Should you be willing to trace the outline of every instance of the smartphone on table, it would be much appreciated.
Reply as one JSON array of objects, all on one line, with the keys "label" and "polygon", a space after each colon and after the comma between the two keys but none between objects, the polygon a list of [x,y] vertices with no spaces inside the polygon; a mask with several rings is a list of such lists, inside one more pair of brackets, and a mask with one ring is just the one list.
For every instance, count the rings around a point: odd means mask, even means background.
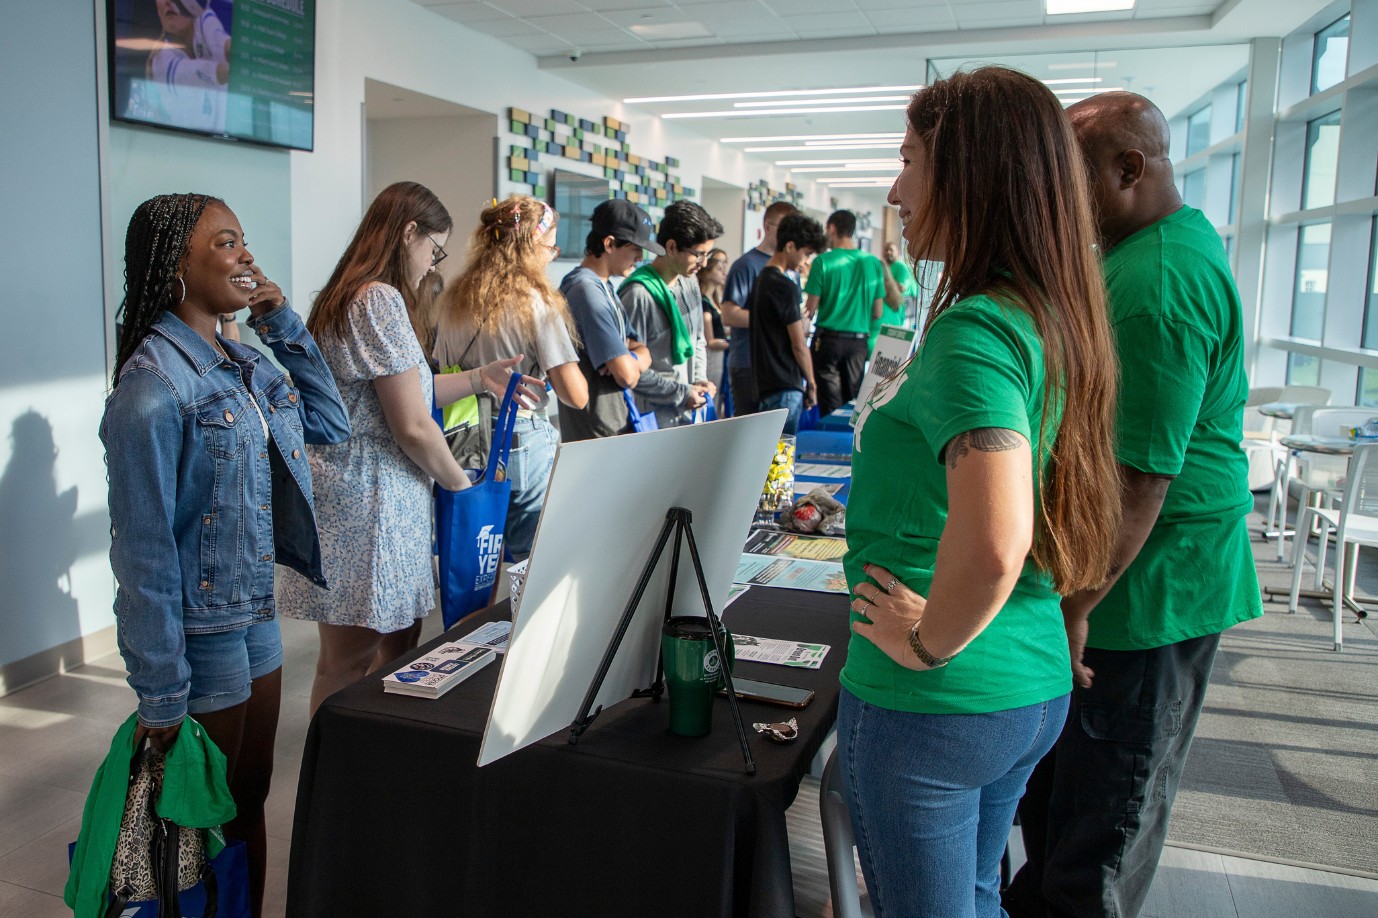
[{"label": "smartphone on table", "polygon": [[[733,677],[733,687],[738,698],[791,708],[802,709],[810,703],[814,696],[812,690]],[[726,695],[726,690],[720,688],[719,693]]]}]

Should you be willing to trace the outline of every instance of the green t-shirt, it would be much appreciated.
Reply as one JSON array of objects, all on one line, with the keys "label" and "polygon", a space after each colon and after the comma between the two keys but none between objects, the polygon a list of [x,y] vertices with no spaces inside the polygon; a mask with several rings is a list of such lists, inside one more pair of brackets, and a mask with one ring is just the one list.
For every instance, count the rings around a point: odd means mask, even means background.
[{"label": "green t-shirt", "polygon": [[1168,489],[1157,524],[1139,555],[1091,614],[1088,646],[1113,650],[1147,649],[1219,632],[1263,613],[1245,517],[1254,504],[1247,486],[1248,461],[1242,449],[1242,414],[1247,395],[1241,309],[1235,283],[1217,232],[1199,210],[1185,207],[1117,244],[1103,259],[1110,311],[1121,367],[1116,457],[1124,465],[1149,473],[1175,476]]},{"label": "green t-shirt", "polygon": [[[1054,443],[1059,417],[1051,417],[1043,429],[1044,363],[1042,344],[1029,313],[975,295],[950,307],[934,321],[913,360],[896,377],[879,384],[857,418],[848,519],[847,579],[853,591],[866,580],[864,564],[878,563],[919,594],[928,594],[940,536],[947,521],[946,469],[940,457],[944,446],[960,433],[992,426],[1017,431],[1032,444],[1042,443],[1035,456],[1046,457]],[[899,666],[865,638],[852,634],[841,682],[850,691],[867,702],[892,710],[928,713],[984,713],[1036,704],[1068,693],[1071,687],[1070,663],[1059,599],[1048,576],[1027,561],[1011,596],[986,629],[946,667],[917,673]]]},{"label": "green t-shirt", "polygon": [[912,271],[903,260],[897,260],[889,265],[889,270],[892,276],[899,286],[904,296],[916,296],[919,292],[916,279]]},{"label": "green t-shirt", "polygon": [[884,264],[875,256],[858,249],[832,249],[815,257],[804,293],[818,296],[819,302],[816,322],[820,329],[869,335],[873,302],[885,297]]},{"label": "green t-shirt", "polygon": [[904,314],[902,308],[893,308],[886,304],[882,308],[882,316],[872,320],[869,328],[868,349],[868,358],[874,349],[882,326],[888,325],[904,327]]}]

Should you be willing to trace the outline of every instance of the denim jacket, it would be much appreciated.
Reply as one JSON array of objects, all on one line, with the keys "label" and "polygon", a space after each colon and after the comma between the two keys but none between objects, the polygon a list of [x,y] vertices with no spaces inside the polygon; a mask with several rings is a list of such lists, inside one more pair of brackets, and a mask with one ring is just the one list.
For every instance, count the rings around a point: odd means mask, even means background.
[{"label": "denim jacket", "polygon": [[[314,515],[311,478],[304,443],[342,443],[350,434],[347,414],[327,365],[299,316],[286,304],[248,323],[291,374],[291,382],[255,349],[219,337],[230,361],[176,316],[166,312],[120,370],[119,383],[108,399],[99,434],[106,449],[112,531],[111,564],[118,583],[115,605],[118,641],[129,669],[129,682],[139,697],[139,720],[150,727],[169,726],[185,717],[191,674],[184,654],[186,634],[223,632],[274,618],[274,562],[284,564],[325,587]],[[265,440],[259,411],[272,436]]]}]

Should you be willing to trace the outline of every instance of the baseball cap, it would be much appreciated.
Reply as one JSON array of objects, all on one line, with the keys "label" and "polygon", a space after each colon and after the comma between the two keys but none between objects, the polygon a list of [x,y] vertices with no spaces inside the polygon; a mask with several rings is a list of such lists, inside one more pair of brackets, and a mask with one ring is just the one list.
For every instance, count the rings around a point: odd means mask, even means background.
[{"label": "baseball cap", "polygon": [[633,243],[658,255],[665,255],[665,248],[656,241],[652,219],[642,208],[624,199],[611,199],[598,205],[590,216],[594,235],[600,238],[610,235],[620,241]]}]

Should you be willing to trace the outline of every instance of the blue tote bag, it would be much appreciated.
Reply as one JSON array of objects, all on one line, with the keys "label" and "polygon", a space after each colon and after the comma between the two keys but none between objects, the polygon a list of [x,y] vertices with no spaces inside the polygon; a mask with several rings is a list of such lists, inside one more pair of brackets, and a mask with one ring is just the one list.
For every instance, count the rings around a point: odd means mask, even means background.
[{"label": "blue tote bag", "polygon": [[521,380],[520,374],[512,374],[494,428],[491,446],[486,468],[468,489],[454,492],[437,487],[435,491],[435,520],[442,614],[445,628],[450,628],[463,617],[488,605],[503,556],[503,541],[511,488],[506,469],[511,449],[517,409],[514,393]]},{"label": "blue tote bag", "polygon": [[642,414],[638,409],[629,389],[623,389],[622,393],[628,410],[628,417],[633,432],[645,432],[658,430],[658,422],[653,409]]},{"label": "blue tote bag", "polygon": [[[204,881],[178,894],[180,913],[185,918],[201,918],[210,914],[218,918],[251,918],[250,894],[247,850],[244,841],[228,843],[219,854],[208,860],[214,876],[216,905],[208,908],[207,897],[207,885]],[[138,902],[130,901],[118,912],[119,918],[157,918],[160,914],[160,903],[156,901]],[[77,843],[70,843],[68,847],[69,862],[73,855]]]}]

